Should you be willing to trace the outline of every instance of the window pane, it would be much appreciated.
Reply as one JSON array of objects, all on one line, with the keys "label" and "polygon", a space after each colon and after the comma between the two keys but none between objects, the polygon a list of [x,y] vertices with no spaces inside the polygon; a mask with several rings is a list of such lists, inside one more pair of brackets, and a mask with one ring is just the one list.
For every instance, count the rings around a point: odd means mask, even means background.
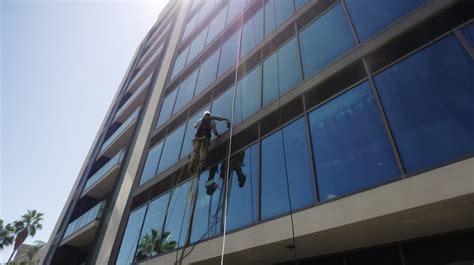
[{"label": "window pane", "polygon": [[340,3],[319,18],[300,33],[300,41],[304,74],[305,78],[316,72],[320,71],[325,66],[348,50],[355,46],[354,40],[343,10]]},{"label": "window pane", "polygon": [[275,1],[275,5],[276,23],[277,27],[281,24],[288,19],[289,15],[290,17],[294,10],[293,4],[291,0],[284,1],[278,0],[273,0]]},{"label": "window pane", "polygon": [[378,89],[404,165],[408,172],[423,170],[474,152],[474,103],[474,92],[473,88],[474,80],[474,62],[454,36],[451,35],[393,66],[375,77],[375,82]]},{"label": "window pane", "polygon": [[225,72],[232,66],[236,63],[237,56],[237,52],[239,41],[238,36],[239,38],[239,33],[238,31],[233,34],[233,36],[226,40],[222,46],[221,53],[221,58],[220,56],[218,75],[219,76]]},{"label": "window pane", "polygon": [[265,26],[264,24],[265,30],[265,36],[272,32],[274,30],[275,30],[277,23],[276,24],[275,7],[275,1],[273,0],[268,0],[270,1],[266,1],[264,9],[265,14]]},{"label": "window pane", "polygon": [[257,210],[258,204],[258,176],[259,170],[258,165],[259,161],[258,152],[258,145],[256,144],[233,155],[231,165],[231,171],[228,197],[227,228],[228,231],[247,225],[254,223],[258,220],[258,214]]},{"label": "window pane", "polygon": [[181,159],[187,156],[191,153],[192,143],[192,139],[193,141],[196,131],[196,130],[193,126],[203,115],[204,110],[209,110],[209,105],[207,105],[203,110],[199,111],[193,116],[189,119],[186,126],[186,130],[183,142],[180,158]]},{"label": "window pane", "polygon": [[263,9],[259,10],[253,17],[244,24],[243,29],[242,37],[241,52],[241,57],[243,57],[263,39]]},{"label": "window pane", "polygon": [[375,1],[371,0],[346,0],[347,8],[355,28],[360,40],[364,41],[402,17],[406,15],[427,1],[425,0],[379,0]]},{"label": "window pane", "polygon": [[[307,141],[304,120],[300,118],[283,129],[262,140],[262,172],[261,201],[262,205],[261,212],[261,218],[266,219],[289,212],[290,208],[288,196],[288,189],[287,182],[288,180],[291,200],[293,210],[310,205],[314,202],[313,184],[309,154]],[[285,173],[288,172],[288,177]]]},{"label": "window pane", "polygon": [[462,29],[462,32],[465,38],[467,39],[471,46],[471,48],[474,48],[474,23],[472,23],[466,26]]},{"label": "window pane", "polygon": [[295,37],[277,50],[277,52],[267,59],[265,60],[264,65],[263,101],[264,105],[268,104],[282,95],[287,91],[292,88],[300,81],[301,77],[299,66],[300,65],[296,39]]},{"label": "window pane", "polygon": [[186,182],[175,188],[172,192],[171,199],[168,210],[167,214],[162,239],[163,237],[160,247],[161,252],[167,252],[184,245],[186,240],[186,234],[188,230],[189,224],[189,214],[190,214],[188,198],[191,180]]},{"label": "window pane", "polygon": [[236,98],[234,116],[234,123],[236,124],[245,119],[255,112],[260,108],[261,88],[261,66],[259,65],[253,70],[241,79],[237,84]]},{"label": "window pane", "polygon": [[219,12],[214,18],[211,22],[209,26],[209,29],[206,41],[206,45],[207,45],[224,29],[225,25],[226,12],[227,12],[226,8],[225,8]]},{"label": "window pane", "polygon": [[216,75],[218,63],[219,55],[219,50],[215,52],[203,62],[200,68],[201,70],[199,74],[198,80],[196,88],[195,95],[197,95],[201,92],[216,79]]},{"label": "window pane", "polygon": [[278,71],[280,94],[282,94],[295,86],[299,82],[301,77],[300,71],[300,67],[299,55],[297,49],[297,42],[295,37],[287,43],[278,50]]},{"label": "window pane", "polygon": [[116,265],[125,265],[132,264],[134,261],[135,253],[137,246],[141,228],[146,208],[146,205],[132,212],[129,216],[128,222],[126,227],[117,259]]},{"label": "window pane", "polygon": [[[221,226],[223,203],[224,190],[223,189],[223,180],[225,177],[225,164],[221,163],[212,167],[200,175],[197,190],[197,198],[193,218],[192,230],[190,238],[190,243],[194,243],[216,235],[220,234],[221,230]],[[218,187],[212,195],[208,195],[206,192],[206,182],[213,178]]]},{"label": "window pane", "polygon": [[226,25],[230,23],[237,15],[239,15],[242,9],[242,7],[244,4],[245,3],[241,0],[229,0],[229,5],[227,18],[226,23]]},{"label": "window pane", "polygon": [[178,93],[174,109],[173,110],[173,114],[177,112],[187,103],[193,98],[194,91],[197,79],[198,74],[198,70],[195,70],[193,73],[188,76],[185,80],[181,82]]},{"label": "window pane", "polygon": [[171,79],[173,78],[184,68],[187,56],[189,50],[189,46],[188,46],[176,57],[175,62],[172,73],[171,78]]},{"label": "window pane", "polygon": [[[216,98],[212,104],[212,111],[213,115],[229,119],[230,121],[232,118],[232,100],[234,92],[234,88],[231,88]],[[217,131],[221,134],[227,131],[228,130],[226,122],[217,122],[216,120],[216,123]]]},{"label": "window pane", "polygon": [[156,175],[156,172],[160,158],[161,153],[163,145],[163,141],[161,141],[161,142],[152,147],[149,151],[148,154],[141,177],[140,181],[140,185],[141,185]]},{"label": "window pane", "polygon": [[385,130],[382,124],[381,118],[376,107],[369,83],[366,82],[358,86],[323,105],[310,113],[309,118],[312,135],[319,192],[321,201],[330,199],[368,187],[386,182],[395,179],[399,174]]},{"label": "window pane", "polygon": [[215,1],[216,0],[204,0],[205,2],[203,6],[199,12],[198,24],[202,22],[207,16],[213,8]]},{"label": "window pane", "polygon": [[204,47],[205,42],[207,34],[207,28],[203,30],[202,31],[192,42],[190,46],[188,57],[186,63],[187,64],[189,64],[195,57]]},{"label": "window pane", "polygon": [[178,161],[180,153],[182,143],[185,129],[185,125],[183,125],[166,137],[161,158],[158,169],[157,174],[161,173],[163,171]]},{"label": "window pane", "polygon": [[186,24],[184,33],[183,34],[183,38],[181,39],[185,40],[189,34],[193,31],[197,24],[198,15],[194,15],[194,17]]},{"label": "window pane", "polygon": [[278,53],[276,52],[264,61],[263,68],[263,105],[266,105],[279,97],[278,76]]},{"label": "window pane", "polygon": [[137,251],[136,256],[138,260],[147,258],[158,255],[159,248],[162,237],[162,232],[163,224],[169,200],[169,193],[167,193],[152,201],[148,204],[148,208],[147,212],[143,226]]},{"label": "window pane", "polygon": [[163,102],[158,121],[156,127],[157,128],[169,119],[171,116],[177,93],[177,89],[174,89],[171,93],[166,96]]},{"label": "window pane", "polygon": [[295,5],[296,9],[298,9],[302,7],[303,6],[308,3],[309,0],[295,0]]}]

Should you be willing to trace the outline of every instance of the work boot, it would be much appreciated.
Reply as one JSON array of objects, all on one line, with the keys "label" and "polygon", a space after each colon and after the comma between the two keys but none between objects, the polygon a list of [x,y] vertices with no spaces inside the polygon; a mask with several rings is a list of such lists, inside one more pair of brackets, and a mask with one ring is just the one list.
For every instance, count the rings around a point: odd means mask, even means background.
[{"label": "work boot", "polygon": [[218,186],[213,179],[209,180],[208,180],[205,185],[206,191],[207,194],[211,196],[215,191],[218,187]]},{"label": "work boot", "polygon": [[243,187],[246,181],[246,175],[244,174],[238,174],[238,180],[240,189],[241,188]]}]

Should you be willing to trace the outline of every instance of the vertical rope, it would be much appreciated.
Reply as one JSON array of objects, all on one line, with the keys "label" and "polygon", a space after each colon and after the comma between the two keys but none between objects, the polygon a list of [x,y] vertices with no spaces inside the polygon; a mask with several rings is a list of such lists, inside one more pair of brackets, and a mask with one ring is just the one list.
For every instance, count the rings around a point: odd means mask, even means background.
[{"label": "vertical rope", "polygon": [[221,254],[221,260],[220,264],[223,265],[224,263],[224,259],[226,239],[227,219],[228,195],[230,166],[232,149],[232,142],[234,122],[234,114],[236,101],[238,72],[240,60],[240,54],[243,32],[243,20],[244,16],[243,11],[245,5],[246,4],[242,3],[240,15],[241,15],[240,22],[240,32],[238,40],[237,51],[236,66],[234,78],[234,93],[232,103],[232,107],[231,124],[229,134],[229,140],[228,153],[226,159],[226,171],[224,183],[225,187],[224,192],[224,198],[223,221],[223,234]]}]

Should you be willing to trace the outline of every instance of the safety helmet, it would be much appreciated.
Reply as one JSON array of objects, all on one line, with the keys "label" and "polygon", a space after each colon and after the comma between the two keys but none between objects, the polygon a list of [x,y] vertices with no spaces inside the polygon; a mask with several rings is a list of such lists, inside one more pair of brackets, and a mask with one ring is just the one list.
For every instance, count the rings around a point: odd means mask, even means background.
[{"label": "safety helmet", "polygon": [[210,115],[211,117],[211,112],[206,110],[205,112],[204,110],[203,116]]}]

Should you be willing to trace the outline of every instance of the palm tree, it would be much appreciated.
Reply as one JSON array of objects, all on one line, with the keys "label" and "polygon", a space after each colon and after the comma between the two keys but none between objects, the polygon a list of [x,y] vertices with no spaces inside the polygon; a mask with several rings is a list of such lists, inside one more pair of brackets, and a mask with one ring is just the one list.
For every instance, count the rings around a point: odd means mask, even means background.
[{"label": "palm tree", "polygon": [[39,212],[35,210],[27,210],[27,213],[21,216],[22,219],[18,221],[15,221],[15,226],[17,229],[17,233],[24,229],[28,229],[28,235],[32,237],[35,236],[37,230],[43,229],[42,228],[42,224],[40,223],[43,219],[44,214]]},{"label": "palm tree", "polygon": [[150,257],[156,254],[159,250],[159,243],[161,238],[157,230],[153,229],[152,228],[150,234],[145,234],[138,247],[137,258],[138,259],[142,259]]},{"label": "palm tree", "polygon": [[11,224],[6,224],[4,227],[4,222],[1,218],[0,220],[0,250],[3,250],[5,246],[6,247],[12,244],[13,244],[14,238],[15,227]]},{"label": "palm tree", "polygon": [[163,231],[163,238],[164,238],[161,244],[161,250],[164,251],[169,251],[175,249],[177,245],[177,242],[174,240],[170,240],[171,233],[169,231],[165,231],[164,233]]}]

